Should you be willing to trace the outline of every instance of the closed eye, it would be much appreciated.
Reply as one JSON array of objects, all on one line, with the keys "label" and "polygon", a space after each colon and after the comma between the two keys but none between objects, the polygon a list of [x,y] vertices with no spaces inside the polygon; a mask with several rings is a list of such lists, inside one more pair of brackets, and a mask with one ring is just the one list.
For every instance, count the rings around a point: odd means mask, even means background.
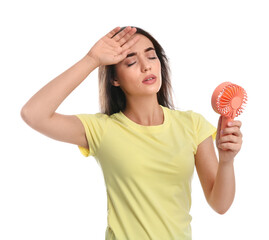
[{"label": "closed eye", "polygon": [[[130,64],[127,64],[128,68],[129,67],[135,64],[137,62],[134,62]],[[152,59],[157,59],[157,57],[149,57],[149,59],[154,60]]]},{"label": "closed eye", "polygon": [[126,65],[129,67],[135,64],[137,62],[133,62],[133,63]]}]

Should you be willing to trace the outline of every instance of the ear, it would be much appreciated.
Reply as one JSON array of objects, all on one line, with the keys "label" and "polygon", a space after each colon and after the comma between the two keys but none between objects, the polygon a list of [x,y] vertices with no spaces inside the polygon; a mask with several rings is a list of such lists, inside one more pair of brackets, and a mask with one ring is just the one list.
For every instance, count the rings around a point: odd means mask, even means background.
[{"label": "ear", "polygon": [[119,79],[114,78],[116,79],[111,80],[111,84],[116,87],[120,86],[120,84],[118,80]]}]

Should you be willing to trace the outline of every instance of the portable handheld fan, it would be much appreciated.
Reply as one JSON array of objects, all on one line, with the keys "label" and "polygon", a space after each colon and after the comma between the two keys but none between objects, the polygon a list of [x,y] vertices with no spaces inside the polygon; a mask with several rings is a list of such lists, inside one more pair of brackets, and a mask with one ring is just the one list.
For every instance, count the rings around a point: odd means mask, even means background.
[{"label": "portable handheld fan", "polygon": [[241,87],[237,85],[230,82],[224,82],[218,86],[217,87],[214,91],[212,95],[211,103],[213,108],[215,112],[220,114],[223,116],[222,119],[221,130],[228,126],[227,125],[229,121],[233,121],[235,117],[236,117],[241,114],[244,109],[245,105],[247,101],[247,94],[245,90]]}]

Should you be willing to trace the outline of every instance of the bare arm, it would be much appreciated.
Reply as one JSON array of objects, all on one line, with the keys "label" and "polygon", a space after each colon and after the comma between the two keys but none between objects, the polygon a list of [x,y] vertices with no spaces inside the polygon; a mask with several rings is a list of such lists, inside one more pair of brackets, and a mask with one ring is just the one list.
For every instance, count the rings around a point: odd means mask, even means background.
[{"label": "bare arm", "polygon": [[229,209],[234,199],[235,193],[235,179],[234,168],[233,164],[235,155],[237,154],[241,147],[242,141],[242,135],[240,131],[241,121],[234,121],[234,126],[232,127],[225,128],[222,136],[219,131],[220,125],[220,120],[219,123],[218,132],[217,136],[216,141],[219,152],[219,162],[218,162],[213,143],[212,136],[209,137],[199,144],[195,158],[196,160],[196,167],[199,178],[207,201],[212,208],[218,213],[223,214]]},{"label": "bare arm", "polygon": [[37,92],[24,106],[21,111],[21,115],[25,122],[34,129],[54,139],[67,142],[81,145],[87,148],[87,141],[83,136],[84,130],[82,125],[77,117],[64,115],[56,113],[55,112],[58,107],[64,100],[98,65],[90,56],[86,55],[82,59],[50,82]]},{"label": "bare arm", "polygon": [[101,65],[115,64],[125,58],[128,53],[129,49],[139,38],[131,38],[137,29],[128,27],[114,38],[110,38],[121,28],[116,28],[99,40],[83,58],[71,67],[51,81],[36,93],[23,107],[21,111],[21,116],[26,123],[34,129],[47,136],[57,140],[71,143],[88,148],[88,146],[83,125],[77,117],[73,115],[64,115],[55,112],[59,106],[64,100],[93,70]]}]

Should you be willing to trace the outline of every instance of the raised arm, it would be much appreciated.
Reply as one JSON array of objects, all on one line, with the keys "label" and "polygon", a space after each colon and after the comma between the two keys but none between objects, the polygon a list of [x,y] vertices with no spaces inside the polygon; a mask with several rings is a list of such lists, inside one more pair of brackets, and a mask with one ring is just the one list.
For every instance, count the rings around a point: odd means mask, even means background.
[{"label": "raised arm", "polygon": [[47,84],[34,95],[30,99],[23,107],[21,110],[21,116],[26,123],[34,129],[43,134],[49,137],[57,140],[74,144],[87,148],[88,148],[88,145],[83,125],[79,119],[74,115],[64,115],[55,112],[59,106],[70,93],[96,68],[102,65],[106,65],[115,64],[123,60],[127,56],[129,49],[138,39],[138,37],[133,37],[136,31],[135,28],[128,27],[114,37],[111,37],[121,29],[117,27],[100,39],[82,59]]}]

